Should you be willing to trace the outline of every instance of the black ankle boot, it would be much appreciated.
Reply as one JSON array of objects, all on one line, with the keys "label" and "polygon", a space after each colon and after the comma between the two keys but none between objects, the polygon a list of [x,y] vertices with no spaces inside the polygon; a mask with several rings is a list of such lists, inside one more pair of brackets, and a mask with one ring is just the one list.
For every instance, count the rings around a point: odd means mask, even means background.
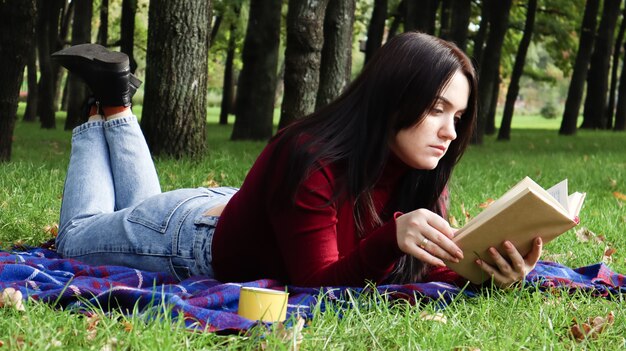
[{"label": "black ankle boot", "polygon": [[129,57],[125,54],[120,52],[113,52],[98,44],[79,44],[53,53],[52,58],[58,61],[65,68],[85,81],[102,106],[130,106],[132,97],[141,84],[140,80],[130,73]]}]

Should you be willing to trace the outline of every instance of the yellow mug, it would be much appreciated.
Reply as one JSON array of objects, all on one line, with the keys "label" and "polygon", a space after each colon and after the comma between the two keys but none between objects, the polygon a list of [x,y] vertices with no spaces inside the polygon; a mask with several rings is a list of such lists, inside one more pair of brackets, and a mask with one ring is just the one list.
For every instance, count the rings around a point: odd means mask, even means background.
[{"label": "yellow mug", "polygon": [[259,320],[265,322],[273,322],[284,321],[286,317],[288,294],[287,292],[255,287],[242,287],[240,291],[238,314],[243,317],[253,320]]}]

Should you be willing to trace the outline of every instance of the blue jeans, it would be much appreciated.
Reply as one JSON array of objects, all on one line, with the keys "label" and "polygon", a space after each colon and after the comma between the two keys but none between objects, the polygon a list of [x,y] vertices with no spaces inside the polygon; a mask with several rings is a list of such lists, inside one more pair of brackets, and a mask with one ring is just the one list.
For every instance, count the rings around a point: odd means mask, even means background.
[{"label": "blue jeans", "polygon": [[72,148],[62,201],[59,232],[56,241],[58,252],[67,258],[71,258],[95,265],[120,265],[144,270],[170,272],[182,280],[192,275],[214,276],[211,264],[211,241],[219,217],[203,215],[206,211],[226,203],[237,190],[229,187],[211,188],[181,189],[162,193],[152,158],[136,118],[131,116],[105,121],[88,122],[74,129],[72,136]]}]

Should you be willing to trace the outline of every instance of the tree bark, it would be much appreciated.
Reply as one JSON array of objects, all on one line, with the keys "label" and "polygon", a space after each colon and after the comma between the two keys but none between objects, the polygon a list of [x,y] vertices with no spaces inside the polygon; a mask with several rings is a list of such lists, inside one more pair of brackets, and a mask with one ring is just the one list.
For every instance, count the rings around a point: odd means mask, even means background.
[{"label": "tree bark", "polygon": [[528,0],[527,12],[523,35],[520,41],[516,55],[515,61],[507,93],[501,126],[498,135],[498,140],[510,140],[511,124],[516,100],[519,93],[519,84],[525,63],[526,56],[531,40],[534,27],[537,4],[537,0]]},{"label": "tree bark", "polygon": [[478,70],[480,70],[480,64],[482,60],[482,55],[485,43],[485,40],[489,31],[490,21],[489,19],[491,15],[492,10],[490,6],[491,0],[483,0],[481,6],[481,19],[478,30],[474,38],[473,44],[474,43],[472,55],[475,61],[478,65]]},{"label": "tree bark", "polygon": [[349,83],[351,76],[351,69],[352,35],[356,2],[355,0],[331,1],[327,7],[324,22],[324,43],[321,57],[320,76],[320,80],[316,102],[316,109],[326,105],[340,95],[344,88]]},{"label": "tree bark", "polygon": [[50,58],[50,54],[56,50],[56,45],[58,34],[58,28],[59,14],[62,9],[58,0],[39,0],[37,5],[38,15],[36,33],[37,37],[40,75],[38,90],[38,107],[37,112],[40,118],[41,127],[45,129],[56,129],[55,108],[54,104],[55,96],[55,85],[57,74],[56,64],[53,64]]},{"label": "tree bark", "polygon": [[468,27],[470,22],[471,14],[471,0],[452,0],[452,6],[451,19],[449,40],[455,43],[461,50],[466,51],[467,47]]},{"label": "tree bark", "polygon": [[[86,121],[88,116],[85,114],[84,107],[85,101],[89,93],[86,84],[76,74],[68,73],[68,91],[67,116],[64,128],[70,130]],[[72,24],[72,39],[71,44],[76,45],[91,42],[91,22],[93,10],[93,0],[74,0],[74,14]]]},{"label": "tree bark", "polygon": [[134,44],[135,24],[135,20],[137,9],[137,0],[123,0],[122,5],[120,40],[120,51],[128,55],[130,62],[130,68],[132,73],[136,72],[137,63],[134,57]]},{"label": "tree bark", "polygon": [[200,0],[173,1],[163,0],[150,0],[148,19],[148,45],[146,59],[145,93],[141,124],[147,143],[155,155],[169,155],[178,158],[186,156],[194,158],[202,155],[205,150],[206,140],[206,105],[210,11],[210,1]]},{"label": "tree bark", "polygon": [[437,11],[437,0],[407,0],[403,3],[405,4],[404,27],[405,31],[410,31],[414,30],[435,35],[435,27]]},{"label": "tree bark", "polygon": [[606,102],[608,86],[609,67],[614,38],[614,34],[620,7],[621,0],[604,0],[603,12],[596,36],[594,48],[590,61],[590,65],[587,77],[587,95],[585,101],[583,113],[583,122],[580,128],[591,129],[606,129],[606,110],[607,106]]},{"label": "tree bark", "polygon": [[30,55],[30,48],[34,33],[36,13],[35,0],[5,0],[0,2],[0,74],[3,82],[0,86],[0,162],[10,161],[12,148],[12,142],[18,104],[19,93],[23,78],[24,68]]},{"label": "tree bark", "polygon": [[37,49],[36,36],[33,35],[27,66],[27,85],[28,93],[26,106],[23,118],[24,122],[35,122],[37,116],[38,94],[37,73],[38,75],[37,66]]},{"label": "tree bark", "polygon": [[369,25],[368,24],[367,38],[365,50],[365,56],[364,63],[367,63],[382,44],[385,27],[385,22],[387,17],[388,1],[386,0],[375,0]]},{"label": "tree bark", "polygon": [[589,67],[589,63],[594,44],[594,39],[596,30],[597,16],[600,4],[600,0],[587,0],[585,7],[580,34],[579,46],[569,86],[562,120],[559,132],[562,135],[574,135],[576,132],[576,127],[586,79]]},{"label": "tree bark", "polygon": [[479,108],[474,142],[478,144],[482,144],[484,134],[489,126],[495,130],[495,126],[487,125],[487,121],[493,121],[490,117],[490,108],[494,95],[494,85],[498,84],[498,70],[500,63],[501,52],[507,28],[510,9],[512,4],[512,0],[500,0],[492,3],[488,36],[480,66],[480,78],[478,90]]},{"label": "tree bark", "polygon": [[405,4],[406,0],[401,0],[396,8],[396,9],[392,14],[393,19],[390,26],[387,37],[387,41],[391,38],[396,35],[400,25],[403,22],[404,18],[404,12]]},{"label": "tree bark", "polygon": [[[617,131],[622,131],[626,130],[626,59],[622,61],[622,70],[621,72],[618,93],[616,108],[614,130]],[[625,40],[623,49],[626,53],[626,42]]]},{"label": "tree bark", "polygon": [[[236,26],[233,22],[230,29],[226,61],[225,64],[223,81],[222,92],[222,97],[219,120],[219,125],[228,125],[228,116],[232,111],[232,102],[234,95],[234,68],[233,66],[235,50]],[[239,13],[238,9],[236,12]]]},{"label": "tree bark", "polygon": [[319,74],[323,41],[323,27],[325,10],[328,0],[313,1],[303,0],[290,0],[288,9],[287,22],[287,41],[285,53],[285,91],[281,108],[281,114],[279,128],[284,127],[296,119],[306,116],[314,111],[319,83]]},{"label": "tree bark", "polygon": [[623,8],[622,15],[622,19],[616,40],[615,39],[611,68],[611,74],[609,92],[609,96],[606,114],[606,118],[607,124],[606,128],[609,129],[613,127],[613,121],[615,113],[615,101],[617,90],[618,71],[620,58],[622,51],[622,44],[626,30],[626,7]]},{"label": "tree bark", "polygon": [[247,27],[242,55],[243,66],[239,78],[236,101],[236,115],[231,140],[267,140],[273,135],[273,121],[275,97],[277,78],[278,52],[280,40],[281,0],[251,0]]},{"label": "tree bark", "polygon": [[453,4],[454,0],[441,0],[441,9],[440,22],[439,37],[445,40],[450,40],[451,24],[451,17]]},{"label": "tree bark", "polygon": [[99,15],[100,22],[97,35],[97,42],[102,45],[106,47],[108,44],[108,20],[109,4],[109,0],[101,0],[101,4],[100,8]]}]

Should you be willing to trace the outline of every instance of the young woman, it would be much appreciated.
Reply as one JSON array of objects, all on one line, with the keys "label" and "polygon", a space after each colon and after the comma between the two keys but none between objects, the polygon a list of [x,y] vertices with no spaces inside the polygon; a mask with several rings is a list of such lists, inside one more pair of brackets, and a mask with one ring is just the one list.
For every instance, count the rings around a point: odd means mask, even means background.
[{"label": "young woman", "polygon": [[[89,121],[73,130],[72,150],[63,199],[57,244],[60,254],[94,264],[118,264],[146,270],[169,271],[181,279],[194,275],[204,275],[224,281],[245,281],[271,277],[287,284],[306,286],[339,285],[362,285],[366,282],[412,282],[421,280],[428,267],[444,265],[444,260],[457,261],[464,254],[451,240],[455,231],[442,217],[445,209],[440,200],[454,167],[468,145],[476,115],[476,76],[469,58],[452,44],[429,35],[411,32],[394,37],[378,51],[359,76],[336,101],[279,132],[262,151],[240,188],[183,189],[162,193],[151,157],[134,115],[130,111],[130,99],[139,83],[129,72],[127,57],[92,44],[70,47],[53,55],[61,64],[85,80],[101,104],[104,116],[94,107]],[[476,261],[502,287],[521,280],[535,265],[543,248],[539,238],[531,252],[523,258],[510,243],[504,243],[508,258],[493,251],[496,266]]]}]

